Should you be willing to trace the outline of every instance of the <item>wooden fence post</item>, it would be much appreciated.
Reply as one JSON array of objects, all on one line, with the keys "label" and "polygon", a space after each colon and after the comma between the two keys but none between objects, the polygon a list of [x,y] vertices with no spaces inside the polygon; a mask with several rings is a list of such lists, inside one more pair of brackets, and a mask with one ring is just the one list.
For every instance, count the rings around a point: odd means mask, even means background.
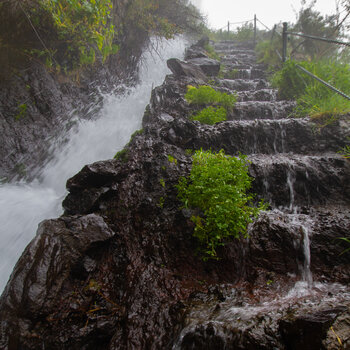
[{"label": "wooden fence post", "polygon": [[256,45],[257,33],[257,18],[255,13],[254,18],[254,46]]},{"label": "wooden fence post", "polygon": [[282,36],[283,42],[282,59],[283,63],[286,61],[287,57],[287,42],[288,36],[287,32],[288,26],[287,22],[284,22],[283,25],[283,32]]}]

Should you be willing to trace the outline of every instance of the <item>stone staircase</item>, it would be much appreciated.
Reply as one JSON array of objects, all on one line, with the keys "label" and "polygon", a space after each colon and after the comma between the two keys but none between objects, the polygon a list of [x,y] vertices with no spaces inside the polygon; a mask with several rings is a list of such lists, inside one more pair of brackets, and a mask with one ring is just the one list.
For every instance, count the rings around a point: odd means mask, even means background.
[{"label": "stone staircase", "polygon": [[[348,308],[350,300],[350,291],[347,285],[350,275],[346,270],[349,263],[349,257],[342,256],[338,238],[350,235],[350,162],[337,153],[343,146],[350,134],[349,122],[342,118],[333,125],[320,128],[308,118],[297,118],[291,117],[295,102],[278,100],[277,93],[269,84],[262,66],[256,63],[255,53],[250,45],[226,42],[214,44],[215,49],[222,57],[221,62],[224,66],[224,79],[215,79],[215,84],[221,91],[238,94],[238,101],[233,112],[228,117],[228,122],[216,125],[211,132],[196,142],[207,149],[211,143],[215,149],[223,148],[228,154],[234,155],[240,152],[247,154],[251,162],[250,173],[255,178],[253,191],[270,204],[271,211],[264,213],[250,228],[250,242],[242,248],[244,252],[239,259],[244,267],[244,280],[255,282],[251,297],[238,288],[223,297],[224,301],[194,302],[192,311],[188,314],[186,327],[182,331],[173,349],[213,348],[222,349],[319,349],[323,348],[332,349],[336,341],[327,330],[320,334],[321,319],[317,316],[325,310],[343,310]],[[343,282],[344,286],[334,289],[334,282]],[[338,331],[347,333],[350,329],[339,326]],[[329,315],[322,320],[331,323]],[[304,336],[305,329],[309,333],[308,337]],[[232,80],[232,69],[236,76]],[[270,296],[265,294],[270,288]],[[284,274],[285,278],[276,277]]]}]

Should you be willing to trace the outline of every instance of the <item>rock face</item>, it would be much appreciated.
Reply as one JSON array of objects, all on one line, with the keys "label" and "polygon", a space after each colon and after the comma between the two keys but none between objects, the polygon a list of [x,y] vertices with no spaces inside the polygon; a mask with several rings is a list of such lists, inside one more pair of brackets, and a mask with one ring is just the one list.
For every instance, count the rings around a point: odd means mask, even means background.
[{"label": "rock face", "polygon": [[[336,238],[347,236],[350,231],[349,196],[350,163],[335,152],[345,144],[350,132],[349,122],[345,119],[319,130],[307,119],[286,118],[285,108],[290,109],[291,102],[275,101],[276,94],[262,77],[232,80],[214,78],[215,88],[228,92],[238,90],[241,101],[228,121],[209,126],[190,121],[187,116],[193,111],[184,99],[187,85],[201,83],[208,79],[201,67],[195,66],[197,74],[177,72],[193,64],[171,60],[169,64],[174,74],[168,76],[162,86],[155,88],[143,119],[143,130],[135,135],[122,153],[116,159],[89,164],[66,183],[69,193],[63,203],[66,212],[61,218],[44,222],[18,262],[0,301],[1,349],[284,349],[337,349],[337,340],[330,328],[341,337],[345,349],[349,347],[349,332],[350,292],[347,286],[350,276],[350,255],[340,253],[347,247],[345,242]],[[182,209],[177,197],[176,185],[180,177],[188,175],[191,167],[191,157],[186,150],[202,148],[223,149],[229,154],[248,153],[251,160],[250,172],[255,178],[254,190],[260,198],[268,199],[272,210],[262,214],[249,228],[250,236],[248,240],[230,242],[219,250],[220,260],[204,262],[196,254],[196,242],[192,235],[193,227],[187,211]],[[223,55],[224,75],[237,66],[263,70],[254,63],[254,55],[250,48],[234,43],[217,44],[216,49]],[[204,49],[191,48],[191,57],[202,57]],[[243,104],[261,95],[265,102]]]}]

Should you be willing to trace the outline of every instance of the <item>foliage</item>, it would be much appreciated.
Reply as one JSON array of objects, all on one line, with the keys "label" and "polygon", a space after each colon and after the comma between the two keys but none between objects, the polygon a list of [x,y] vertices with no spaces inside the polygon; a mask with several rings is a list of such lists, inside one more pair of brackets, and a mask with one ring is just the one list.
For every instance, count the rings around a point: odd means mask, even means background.
[{"label": "foliage", "polygon": [[262,63],[266,65],[268,69],[274,71],[282,68],[282,62],[280,58],[277,53],[281,51],[281,42],[280,38],[276,37],[272,40],[261,41],[256,45],[255,49],[258,63]]},{"label": "foliage", "polygon": [[[337,15],[323,16],[317,11],[312,8],[316,2],[312,1],[306,8],[302,8],[299,12],[297,21],[292,30],[298,32],[311,35],[333,39],[339,39],[341,36],[341,26],[339,26],[339,19]],[[300,38],[292,37],[292,46],[297,47],[297,52],[304,55],[304,59],[319,59],[322,57],[332,57],[336,49],[336,45],[307,38]]]},{"label": "foliage", "polygon": [[23,103],[19,105],[18,106],[17,113],[15,117],[16,120],[18,120],[22,118],[26,115],[27,111],[27,104]]},{"label": "foliage", "polygon": [[140,33],[147,32],[155,36],[164,37],[168,39],[172,38],[177,34],[187,31],[198,31],[198,28],[203,19],[197,8],[190,4],[188,0],[134,0],[128,3],[126,12],[123,20],[125,25],[121,30],[125,33],[133,27],[133,29]]},{"label": "foliage", "polygon": [[119,151],[115,154],[114,159],[119,160],[124,163],[128,161],[128,149],[126,146],[125,148]]},{"label": "foliage", "polygon": [[[310,115],[315,118],[325,118],[329,120],[339,115],[350,111],[350,101],[337,94],[325,86],[298,69],[295,61],[287,61],[282,70],[275,74],[273,81],[273,85],[278,87],[280,98],[287,99],[296,99],[297,103],[296,114],[300,116]],[[350,94],[350,74],[349,65],[330,61],[317,61],[309,62],[307,61],[298,63],[301,66],[346,94]]]},{"label": "foliage", "polygon": [[[50,18],[56,30],[58,43],[63,49],[61,55],[65,57],[71,66],[68,68],[74,68],[94,63],[97,54],[104,62],[109,55],[118,52],[118,46],[113,43],[116,32],[115,27],[112,21],[112,0],[40,0],[42,8],[46,11],[46,15]],[[52,57],[51,52],[48,56]]]},{"label": "foliage", "polygon": [[211,104],[218,105],[223,107],[227,110],[232,110],[236,102],[236,95],[229,95],[225,93],[219,92],[209,86],[203,85],[197,88],[193,86],[189,86],[186,95],[185,93],[185,98],[188,103],[201,106],[202,105],[207,105]]},{"label": "foliage", "polygon": [[[339,153],[345,158],[346,158],[350,159],[350,145],[347,145],[344,147],[339,151],[337,152]],[[350,141],[350,138],[347,139]]]},{"label": "foliage", "polygon": [[234,157],[225,155],[224,151],[215,152],[199,150],[193,156],[193,162],[191,171],[188,178],[182,177],[177,185],[178,193],[178,197],[183,203],[185,207],[201,211],[197,214],[193,214],[191,220],[195,223],[194,235],[198,240],[200,244],[200,249],[203,254],[203,259],[213,258],[217,258],[217,254],[216,249],[232,238],[247,237],[247,225],[252,222],[252,218],[257,216],[260,210],[266,207],[262,204],[255,208],[252,203],[254,197],[252,193],[247,193],[251,186],[252,179],[248,173],[248,161],[246,156]]},{"label": "foliage", "polygon": [[230,95],[217,91],[209,86],[204,85],[197,87],[189,86],[185,97],[188,103],[199,106],[210,105],[203,109],[198,113],[190,117],[192,118],[190,119],[199,121],[203,123],[212,125],[218,122],[223,121],[227,119],[227,112],[233,110],[236,100],[236,95]]},{"label": "foliage", "polygon": [[243,26],[238,27],[234,30],[232,30],[229,32],[226,30],[216,30],[208,31],[208,35],[211,40],[218,41],[228,40],[235,41],[246,41],[254,38],[254,27],[252,22],[247,22],[242,25]]},{"label": "foliage", "polygon": [[73,72],[78,74],[81,68],[99,62],[105,62],[108,56],[116,53],[119,49],[123,49],[123,54],[139,56],[144,44],[153,36],[169,38],[181,32],[195,31],[203,19],[198,10],[186,0],[136,0],[130,1],[108,0],[28,0],[24,1],[10,0],[1,3],[0,20],[0,73],[12,67],[19,68],[27,65],[28,60],[35,60],[46,64],[47,68],[68,73]]},{"label": "foliage", "polygon": [[208,57],[216,60],[220,61],[221,59],[219,55],[214,49],[211,45],[207,44],[204,48],[208,55]]},{"label": "foliage", "polygon": [[170,155],[168,155],[168,161],[173,164],[177,165],[177,160],[174,156]]},{"label": "foliage", "polygon": [[[350,245],[350,238],[344,237],[339,237],[338,239],[345,241],[346,243]],[[342,254],[346,253],[350,251],[350,247],[346,249],[340,254]]]},{"label": "foliage", "polygon": [[204,124],[214,125],[214,124],[219,122],[224,121],[227,119],[227,112],[225,108],[223,107],[216,107],[210,106],[206,108],[205,108],[198,113],[190,117],[192,118],[189,119],[198,121]]}]

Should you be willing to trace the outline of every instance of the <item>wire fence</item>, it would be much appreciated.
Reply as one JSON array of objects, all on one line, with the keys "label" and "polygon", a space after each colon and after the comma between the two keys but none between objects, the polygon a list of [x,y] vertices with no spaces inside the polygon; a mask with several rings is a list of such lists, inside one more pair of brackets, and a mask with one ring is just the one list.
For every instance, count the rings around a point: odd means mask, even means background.
[{"label": "wire fence", "polygon": [[[295,36],[304,38],[312,40],[327,42],[331,44],[335,44],[350,47],[350,42],[345,42],[337,40],[330,38],[321,37],[313,35],[288,31],[288,26],[286,22],[283,23],[283,31],[281,34],[277,29],[277,24],[271,29],[266,25],[254,14],[254,18],[244,21],[236,22],[232,22],[228,21],[227,25],[217,30],[221,31],[227,28],[227,32],[230,33],[230,26],[239,25],[246,25],[254,21],[254,44],[256,44],[257,32],[257,23],[261,24],[263,27],[271,33],[270,41],[272,42],[276,33],[282,38],[282,55],[276,48],[275,52],[283,64],[287,59],[287,54],[288,36]],[[350,97],[346,94],[322,79],[318,77],[301,66],[297,64],[296,67],[306,74],[341,96],[349,100],[350,100]]]},{"label": "wire fence", "polygon": [[[321,41],[345,46],[350,47],[350,42],[344,42],[330,38],[320,37],[303,33],[299,33],[288,31],[288,25],[285,21],[283,24],[282,42],[283,40],[282,47],[282,63],[286,62],[287,58],[288,35],[296,36],[305,38],[313,40]],[[350,97],[346,94],[330,84],[319,77],[310,72],[303,67],[297,64],[296,67],[306,74],[322,84],[339,95],[349,100],[350,100]]]}]

